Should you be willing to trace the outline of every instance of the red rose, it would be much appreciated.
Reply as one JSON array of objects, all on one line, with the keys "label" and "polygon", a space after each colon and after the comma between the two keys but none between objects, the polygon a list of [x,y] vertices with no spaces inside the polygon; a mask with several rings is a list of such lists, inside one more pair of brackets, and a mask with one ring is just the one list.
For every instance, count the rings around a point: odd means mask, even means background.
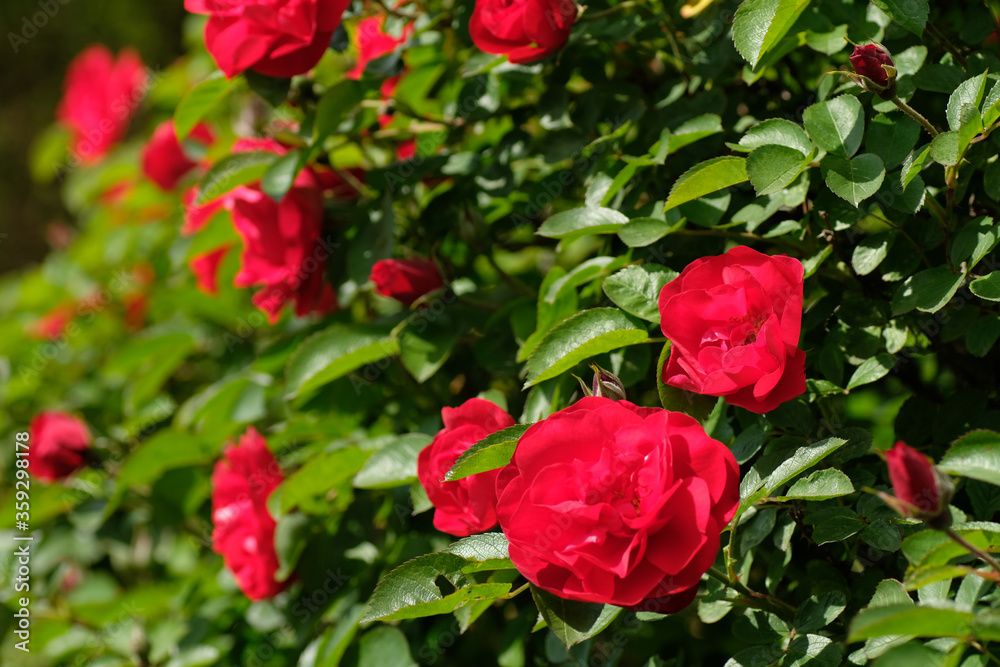
[{"label": "red rose", "polygon": [[529,428],[519,441],[512,460],[499,474],[497,513],[502,530],[509,540],[509,555],[520,573],[533,583],[563,598],[633,607],[645,602],[645,610],[677,611],[692,600],[701,577],[713,563],[719,548],[721,531],[734,514],[739,501],[739,469],[733,454],[721,443],[710,438],[694,419],[684,414],[600,397],[586,397]]},{"label": "red rose", "polygon": [[196,278],[199,289],[210,296],[217,294],[218,290],[218,272],[220,264],[231,249],[233,245],[226,244],[208,252],[194,256],[190,261],[190,266]]},{"label": "red rose", "polygon": [[947,508],[953,492],[953,484],[947,476],[939,472],[929,458],[903,442],[899,441],[886,454],[889,474],[895,496],[895,502],[890,502],[894,509],[903,516],[920,518],[931,523],[934,527],[940,528],[948,525],[934,525],[938,523],[950,524],[950,514]]},{"label": "red rose", "polygon": [[64,82],[64,93],[56,112],[57,119],[72,131],[70,149],[74,157],[84,163],[92,163],[104,156],[114,144],[123,138],[131,118],[144,92],[146,73],[143,63],[136,52],[130,49],[123,50],[116,61],[111,53],[104,45],[94,45],[81,52],[69,65]]},{"label": "red rose", "polygon": [[[144,174],[164,190],[173,190],[181,179],[192,169],[196,167],[198,163],[187,156],[177,138],[173,121],[169,119],[158,126],[142,152],[142,167]],[[196,142],[205,146],[210,145],[214,139],[213,134],[206,124],[200,123],[190,132],[187,140]]]},{"label": "red rose", "polygon": [[442,408],[444,427],[430,444],[421,451],[418,458],[418,477],[435,509],[434,526],[443,532],[462,537],[488,530],[496,525],[496,481],[499,470],[488,471],[453,481],[443,481],[446,474],[462,453],[478,441],[495,432],[514,425],[514,420],[500,407],[484,399],[472,398],[457,408]]},{"label": "red rose", "polygon": [[205,44],[220,68],[229,79],[249,69],[268,76],[289,77],[304,73],[316,65],[328,47],[349,0],[185,0],[185,7],[189,12],[209,15],[205,28]]},{"label": "red rose", "polygon": [[[393,52],[399,45],[405,43],[413,31],[413,24],[408,24],[403,28],[402,35],[398,38],[386,32],[384,27],[385,15],[378,15],[362,19],[358,24],[356,34],[357,59],[355,67],[346,73],[347,77],[356,80],[360,79],[370,61]],[[381,87],[380,92],[383,98],[391,98],[402,74],[387,78]]]},{"label": "red rose", "polygon": [[67,326],[76,314],[77,308],[72,302],[56,306],[29,326],[26,332],[29,337],[38,340],[53,340],[62,336]]},{"label": "red rose", "polygon": [[559,49],[567,40],[577,14],[576,4],[571,0],[477,0],[470,20],[469,29],[472,40],[478,48],[487,53],[507,56],[511,63],[529,63],[544,58]]},{"label": "red rose", "polygon": [[669,361],[662,374],[666,384],[705,395],[724,396],[727,402],[757,413],[767,412],[805,392],[805,353],[797,348],[801,325],[804,269],[799,261],[786,256],[769,256],[739,245],[724,255],[695,260],[661,290],[659,300],[662,332],[672,343]]},{"label": "red rose", "polygon": [[876,44],[862,45],[856,46],[849,59],[856,73],[866,77],[879,86],[887,86],[889,82],[889,77],[883,65],[894,67],[894,62],[888,53]]},{"label": "red rose", "polygon": [[216,463],[212,477],[213,550],[221,555],[243,592],[253,601],[272,597],[285,588],[285,583],[276,581],[275,576],[279,566],[274,544],[275,522],[266,508],[267,497],[284,479],[279,465],[259,433],[251,426],[236,446],[229,445],[225,451],[225,458]]},{"label": "red rose", "polygon": [[436,265],[431,260],[421,259],[402,260],[387,259],[377,261],[372,268],[371,279],[375,284],[375,290],[378,294],[395,299],[409,306],[415,301],[426,294],[444,286],[444,282]]},{"label": "red rose", "polygon": [[85,465],[84,452],[90,447],[91,437],[87,426],[80,420],[68,414],[57,411],[47,411],[36,415],[29,425],[29,470],[35,477],[50,482],[65,478]]}]

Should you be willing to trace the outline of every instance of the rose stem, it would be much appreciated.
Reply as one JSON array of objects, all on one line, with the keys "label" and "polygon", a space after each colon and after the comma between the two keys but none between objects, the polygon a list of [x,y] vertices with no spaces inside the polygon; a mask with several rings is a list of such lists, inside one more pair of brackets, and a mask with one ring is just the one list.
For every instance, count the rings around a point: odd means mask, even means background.
[{"label": "rose stem", "polygon": [[731,580],[723,573],[713,568],[709,568],[707,574],[725,585],[735,590],[751,601],[756,602],[761,609],[775,614],[784,620],[791,620],[789,612],[794,612],[796,608],[779,599],[753,591],[741,583],[737,580]]},{"label": "rose stem", "polygon": [[897,96],[893,96],[891,100],[895,105],[919,123],[932,137],[936,137],[939,133],[937,131],[924,116],[911,107]]},{"label": "rose stem", "polygon": [[952,529],[948,528],[944,532],[954,541],[990,565],[996,571],[1000,574],[1000,563],[986,552],[970,543]]}]

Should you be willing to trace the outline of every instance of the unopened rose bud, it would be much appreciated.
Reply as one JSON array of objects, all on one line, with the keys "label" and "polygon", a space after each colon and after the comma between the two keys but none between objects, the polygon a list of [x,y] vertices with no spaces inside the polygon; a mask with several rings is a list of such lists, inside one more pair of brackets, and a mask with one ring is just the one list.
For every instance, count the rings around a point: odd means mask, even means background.
[{"label": "unopened rose bud", "polygon": [[877,44],[857,45],[849,58],[857,76],[850,77],[863,88],[878,95],[883,99],[892,99],[896,93],[896,70],[893,60],[887,51]]},{"label": "unopened rose bud", "polygon": [[591,364],[591,368],[594,372],[591,390],[589,395],[609,398],[613,400],[626,400],[626,395],[622,381],[614,374],[602,368],[595,364]]},{"label": "unopened rose bud", "polygon": [[933,528],[941,530],[947,529],[952,521],[948,506],[955,488],[949,477],[938,470],[930,459],[900,440],[886,455],[889,474],[895,497],[882,496],[893,509],[903,516],[920,519]]}]

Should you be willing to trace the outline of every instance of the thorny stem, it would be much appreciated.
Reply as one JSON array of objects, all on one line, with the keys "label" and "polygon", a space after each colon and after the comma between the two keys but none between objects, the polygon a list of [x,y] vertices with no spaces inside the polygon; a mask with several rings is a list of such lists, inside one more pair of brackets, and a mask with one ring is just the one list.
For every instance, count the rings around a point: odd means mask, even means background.
[{"label": "thorny stem", "polygon": [[986,552],[970,543],[952,529],[949,528],[944,531],[951,539],[988,564],[998,573],[1000,573],[1000,563],[994,558]]},{"label": "thorny stem", "polygon": [[893,96],[891,100],[895,105],[919,123],[932,137],[932,138],[938,136],[938,132],[924,116],[911,107],[897,96]]},{"label": "thorny stem", "polygon": [[791,621],[796,608],[779,599],[753,591],[735,579],[731,580],[727,575],[713,568],[709,568],[708,575],[744,596],[751,605],[774,614],[787,621]]}]

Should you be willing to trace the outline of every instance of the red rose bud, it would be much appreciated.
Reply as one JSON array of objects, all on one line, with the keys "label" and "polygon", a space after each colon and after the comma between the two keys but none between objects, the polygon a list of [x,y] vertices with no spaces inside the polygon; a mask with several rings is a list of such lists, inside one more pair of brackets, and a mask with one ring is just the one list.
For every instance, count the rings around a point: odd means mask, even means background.
[{"label": "red rose bud", "polygon": [[895,499],[883,494],[882,498],[902,516],[918,518],[928,523],[932,528],[943,529],[952,523],[948,506],[954,489],[951,480],[937,469],[929,458],[900,440],[885,454]]},{"label": "red rose bud", "polygon": [[341,22],[342,15],[350,0],[244,0],[220,2],[216,0],[185,0],[185,9],[190,12],[209,16],[204,33],[206,48],[227,77],[231,78],[249,69],[271,77],[288,77],[305,73],[318,63],[328,47],[334,32]]},{"label": "red rose bud", "polygon": [[477,0],[469,24],[470,36],[477,47],[488,54],[507,55],[510,63],[521,64],[533,62],[546,57],[561,48],[567,40],[577,16],[577,8],[574,0]]},{"label": "red rose bud", "polygon": [[881,46],[874,44],[856,46],[849,59],[858,77],[851,77],[865,89],[878,95],[884,99],[890,99],[896,95],[896,70],[891,56]]},{"label": "red rose bud", "polygon": [[770,256],[739,245],[723,255],[703,258],[693,262],[661,290],[658,303],[662,331],[671,342],[670,357],[663,371],[663,383],[700,394],[725,397],[726,402],[760,414],[768,412],[805,392],[805,353],[798,348],[802,315],[804,268],[799,260],[781,255]]},{"label": "red rose bud", "polygon": [[500,407],[484,399],[472,398],[457,408],[443,408],[442,413],[444,427],[435,437],[432,443],[423,449],[418,456],[418,477],[435,509],[433,522],[437,529],[452,535],[462,537],[488,530],[497,524],[496,503],[496,480],[500,470],[491,470],[453,481],[444,481],[445,476],[462,453],[478,441],[493,433],[515,425],[514,420]]},{"label": "red rose bud", "polygon": [[444,286],[444,282],[434,261],[423,259],[402,260],[387,259],[377,261],[372,268],[371,279],[375,285],[375,291],[380,295],[395,299],[410,307],[420,297]]},{"label": "red rose bud", "polygon": [[626,393],[622,381],[614,374],[600,367],[596,364],[591,364],[590,367],[594,373],[592,385],[588,387],[582,379],[578,378],[582,389],[585,396],[590,397],[594,396],[609,398],[613,400],[626,400]]},{"label": "red rose bud", "polygon": [[286,584],[275,580],[279,565],[274,543],[276,524],[266,506],[268,496],[284,479],[279,465],[260,434],[251,426],[237,444],[226,448],[223,460],[216,463],[212,477],[213,550],[221,555],[240,588],[253,601],[272,597],[282,591]]},{"label": "red rose bud", "polygon": [[91,443],[91,437],[87,426],[80,420],[68,414],[57,411],[49,411],[38,414],[29,424],[30,444],[29,470],[35,477],[50,482],[62,479],[82,468],[86,464],[85,453]]},{"label": "red rose bud", "polygon": [[720,547],[720,535],[739,504],[739,466],[727,446],[709,437],[697,421],[685,414],[597,397],[587,397],[531,426],[520,439],[509,465],[501,469],[497,481],[497,517],[509,544],[509,556],[521,574],[536,585],[566,599],[609,604],[659,612],[676,612],[692,601],[702,576],[713,565]]},{"label": "red rose bud", "polygon": [[[197,166],[197,162],[187,156],[177,138],[173,121],[169,120],[160,124],[143,150],[142,159],[142,167],[144,174],[156,183],[161,189],[169,191],[177,187],[178,182],[191,170]],[[188,135],[187,141],[207,146],[212,143],[214,137],[210,129],[201,122]]]}]

